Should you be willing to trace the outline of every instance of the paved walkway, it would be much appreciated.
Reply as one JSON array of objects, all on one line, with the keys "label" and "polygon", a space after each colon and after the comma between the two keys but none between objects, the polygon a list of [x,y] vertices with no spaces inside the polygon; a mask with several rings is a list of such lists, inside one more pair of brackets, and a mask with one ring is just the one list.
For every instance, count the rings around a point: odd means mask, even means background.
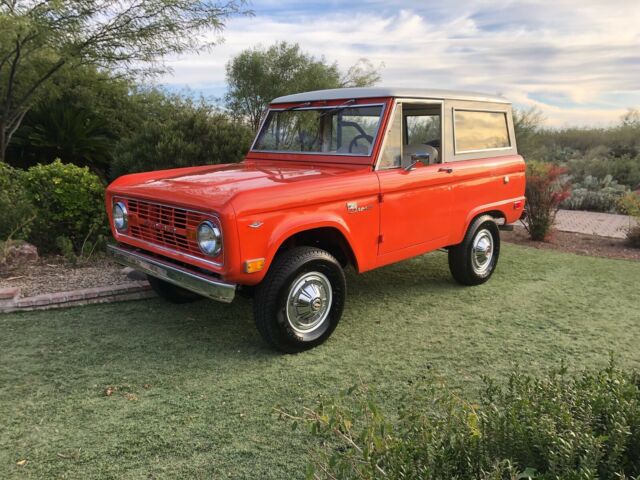
[{"label": "paved walkway", "polygon": [[626,238],[626,231],[630,223],[634,221],[629,217],[625,215],[582,211],[564,210],[559,210],[556,219],[555,227],[560,231],[575,232],[605,237]]}]

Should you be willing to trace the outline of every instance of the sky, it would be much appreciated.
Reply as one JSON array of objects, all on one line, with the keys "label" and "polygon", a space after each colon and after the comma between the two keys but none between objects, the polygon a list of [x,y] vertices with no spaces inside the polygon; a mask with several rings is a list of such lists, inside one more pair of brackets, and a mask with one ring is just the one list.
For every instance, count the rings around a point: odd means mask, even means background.
[{"label": "sky", "polygon": [[392,1],[388,0],[325,1],[255,0],[248,5],[255,15],[229,18],[218,44],[207,52],[180,56],[167,62],[172,71],[158,81],[169,90],[187,91],[212,99],[222,97],[226,91],[225,64],[245,48],[269,46],[278,41],[298,42],[304,51],[338,64],[344,70],[364,57],[380,68],[382,86],[472,90],[505,96],[521,109],[536,106],[543,111],[548,127],[606,125],[614,123],[630,108],[640,108],[640,0],[469,1],[455,0]]}]

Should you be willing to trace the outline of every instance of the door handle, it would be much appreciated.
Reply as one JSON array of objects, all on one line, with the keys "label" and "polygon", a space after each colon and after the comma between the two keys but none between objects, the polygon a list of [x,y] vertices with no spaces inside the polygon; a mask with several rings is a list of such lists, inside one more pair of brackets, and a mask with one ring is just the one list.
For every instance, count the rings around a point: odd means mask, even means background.
[{"label": "door handle", "polygon": [[453,172],[453,168],[449,167],[442,167],[438,169],[438,172],[445,172],[449,174]]}]

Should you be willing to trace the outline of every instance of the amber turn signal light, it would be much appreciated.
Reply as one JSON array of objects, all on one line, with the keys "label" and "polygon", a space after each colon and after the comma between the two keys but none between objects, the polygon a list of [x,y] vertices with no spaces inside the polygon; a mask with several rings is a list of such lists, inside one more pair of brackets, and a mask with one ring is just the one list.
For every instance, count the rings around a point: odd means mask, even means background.
[{"label": "amber turn signal light", "polygon": [[248,273],[253,273],[261,271],[264,267],[265,263],[265,259],[264,258],[260,258],[258,259],[254,259],[245,261],[244,268],[245,272]]}]

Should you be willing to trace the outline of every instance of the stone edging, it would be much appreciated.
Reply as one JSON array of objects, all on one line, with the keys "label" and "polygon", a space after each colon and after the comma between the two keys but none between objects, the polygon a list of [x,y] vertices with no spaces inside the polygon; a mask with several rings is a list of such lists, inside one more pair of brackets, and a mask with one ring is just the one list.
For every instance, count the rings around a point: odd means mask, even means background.
[{"label": "stone edging", "polygon": [[134,281],[117,285],[83,289],[66,292],[60,292],[21,298],[19,288],[0,289],[0,313],[5,313],[21,311],[41,310],[110,302],[148,298],[155,296],[147,281]]}]

